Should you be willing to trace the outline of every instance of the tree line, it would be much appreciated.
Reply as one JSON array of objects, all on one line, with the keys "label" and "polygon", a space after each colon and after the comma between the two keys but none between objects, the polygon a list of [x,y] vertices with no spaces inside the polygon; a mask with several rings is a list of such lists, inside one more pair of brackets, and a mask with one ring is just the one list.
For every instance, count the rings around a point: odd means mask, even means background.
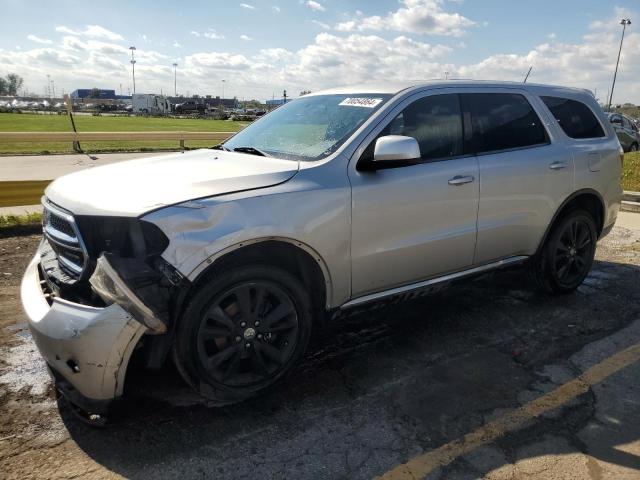
[{"label": "tree line", "polygon": [[0,95],[17,96],[19,89],[24,85],[24,79],[20,76],[13,73],[9,73],[4,77],[0,77]]}]

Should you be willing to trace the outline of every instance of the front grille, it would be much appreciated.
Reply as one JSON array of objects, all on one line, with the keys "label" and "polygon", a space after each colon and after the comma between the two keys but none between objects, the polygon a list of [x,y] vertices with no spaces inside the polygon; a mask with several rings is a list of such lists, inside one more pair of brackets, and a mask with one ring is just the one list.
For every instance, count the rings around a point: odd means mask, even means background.
[{"label": "front grille", "polygon": [[47,211],[48,221],[49,225],[53,228],[60,232],[64,233],[72,238],[76,238],[76,234],[71,224],[64,219],[50,211]]},{"label": "front grille", "polygon": [[56,254],[59,266],[73,279],[77,279],[81,277],[85,269],[88,256],[83,242],[72,214],[63,210],[44,199],[43,204],[44,209],[43,216],[43,232],[51,247]]}]

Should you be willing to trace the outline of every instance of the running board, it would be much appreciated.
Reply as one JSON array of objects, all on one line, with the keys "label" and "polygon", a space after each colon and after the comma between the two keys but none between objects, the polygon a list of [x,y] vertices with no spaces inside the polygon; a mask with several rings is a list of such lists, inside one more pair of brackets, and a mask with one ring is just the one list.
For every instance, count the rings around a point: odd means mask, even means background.
[{"label": "running board", "polygon": [[420,296],[432,290],[435,286],[455,280],[492,270],[509,266],[523,262],[529,258],[528,256],[514,256],[494,262],[469,269],[426,280],[411,284],[359,297],[347,302],[340,307],[340,311],[363,305],[367,303],[379,301],[389,297],[399,296],[416,297]]}]

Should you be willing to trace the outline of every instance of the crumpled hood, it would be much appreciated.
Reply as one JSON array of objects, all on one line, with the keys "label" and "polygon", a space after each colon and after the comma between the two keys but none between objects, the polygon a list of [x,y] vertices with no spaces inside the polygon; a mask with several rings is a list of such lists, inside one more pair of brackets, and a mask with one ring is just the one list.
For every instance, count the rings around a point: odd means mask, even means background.
[{"label": "crumpled hood", "polygon": [[298,172],[299,162],[217,150],[201,149],[194,151],[128,161],[87,169],[64,176],[56,180],[47,187],[45,194],[52,202],[78,215],[129,216],[134,217],[155,209],[193,199],[271,186],[287,181]]}]

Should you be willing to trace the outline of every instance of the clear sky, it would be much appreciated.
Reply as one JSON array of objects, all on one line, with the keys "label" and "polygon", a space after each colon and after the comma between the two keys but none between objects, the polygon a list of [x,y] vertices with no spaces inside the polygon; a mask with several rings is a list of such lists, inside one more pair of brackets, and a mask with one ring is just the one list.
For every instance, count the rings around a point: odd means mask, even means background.
[{"label": "clear sky", "polygon": [[0,74],[15,72],[25,77],[27,90],[43,95],[48,75],[55,83],[56,93],[82,88],[112,88],[125,94],[132,89],[129,46],[136,46],[136,92],[173,94],[173,62],[177,63],[177,94],[221,94],[224,79],[225,96],[262,99],[280,96],[285,88],[292,97],[302,90],[313,90],[345,84],[391,80],[413,80],[448,77],[507,80],[522,80],[530,65],[534,67],[529,81],[590,88],[603,100],[610,87],[621,34],[620,18],[630,17],[633,23],[627,30],[614,102],[640,102],[640,0],[544,0],[528,1],[504,0],[340,0],[152,1],[0,0],[2,27],[0,31]]}]

